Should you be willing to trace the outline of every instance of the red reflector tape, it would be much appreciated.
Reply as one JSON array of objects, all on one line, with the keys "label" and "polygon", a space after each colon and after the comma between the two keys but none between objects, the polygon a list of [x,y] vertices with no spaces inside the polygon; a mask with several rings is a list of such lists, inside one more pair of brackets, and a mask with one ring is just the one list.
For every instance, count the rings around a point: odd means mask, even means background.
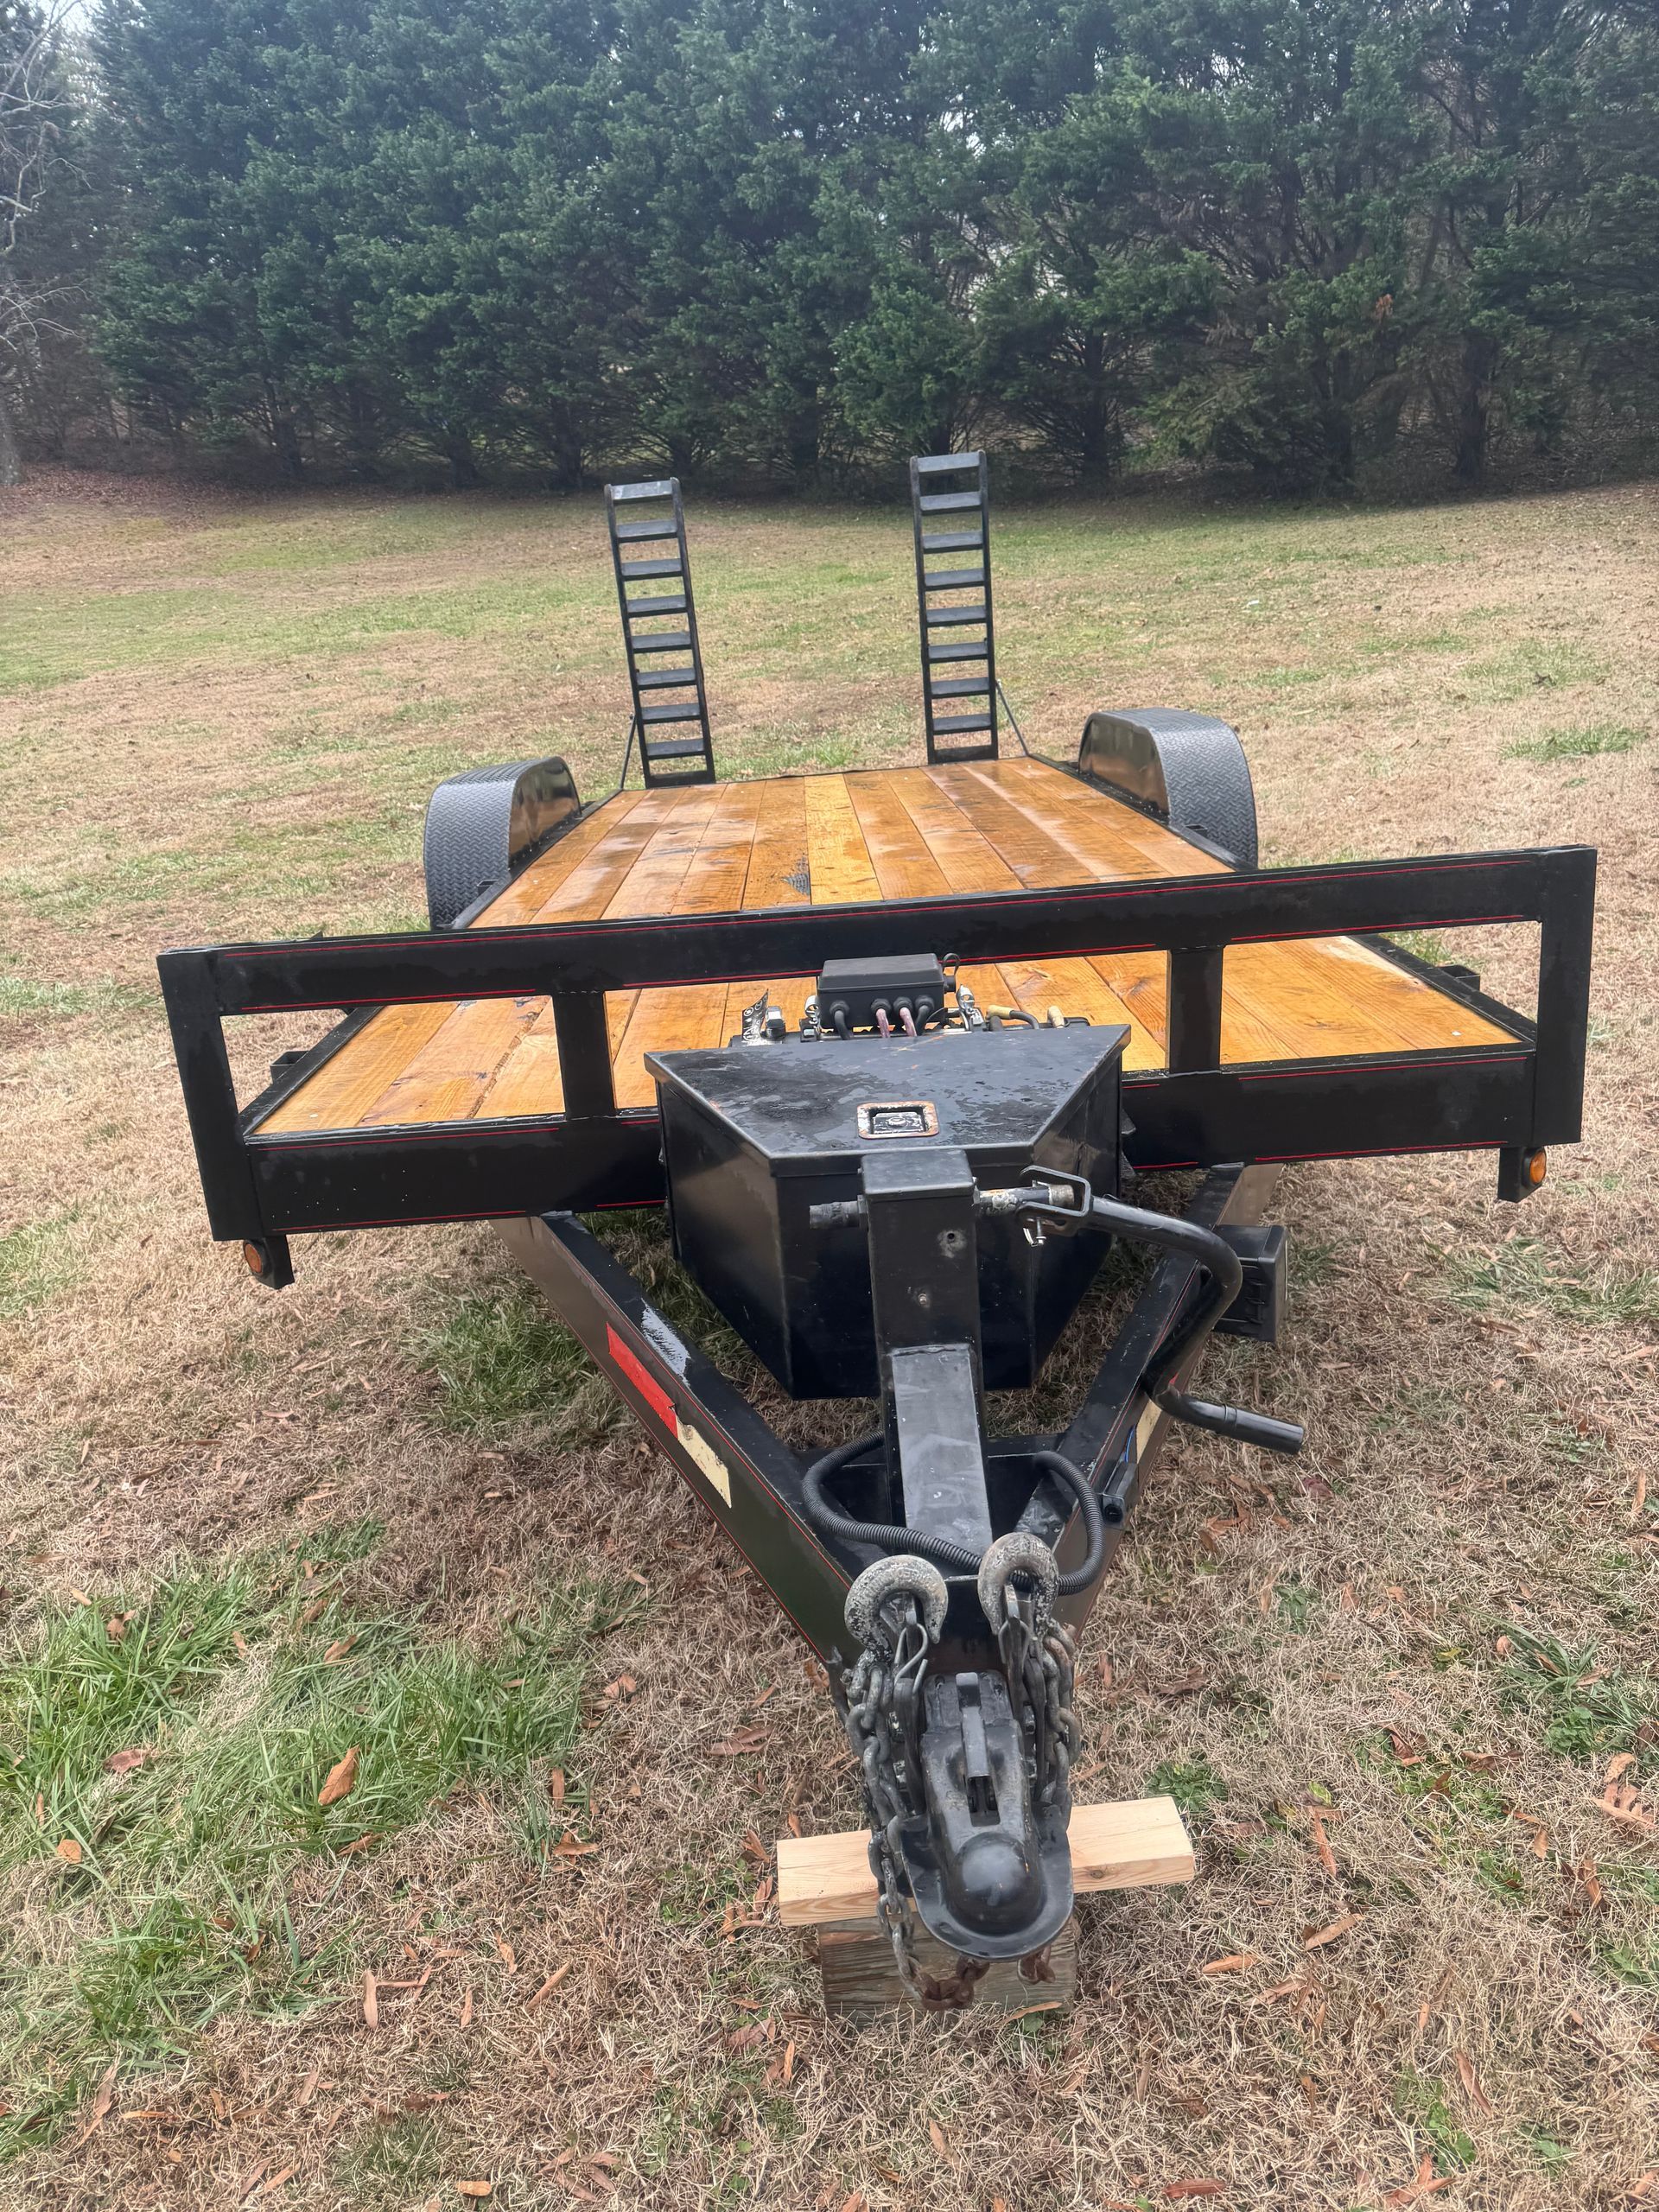
[{"label": "red reflector tape", "polygon": [[607,1325],[607,1351],[618,1367],[672,1435],[677,1433],[677,1419],[672,1400],[612,1325]]}]

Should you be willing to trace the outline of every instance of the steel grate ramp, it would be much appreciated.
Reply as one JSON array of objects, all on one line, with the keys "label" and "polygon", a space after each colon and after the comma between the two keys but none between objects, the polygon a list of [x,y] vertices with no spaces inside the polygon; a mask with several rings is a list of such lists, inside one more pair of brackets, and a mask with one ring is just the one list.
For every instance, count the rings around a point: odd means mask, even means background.
[{"label": "steel grate ramp", "polygon": [[713,781],[715,774],[679,482],[671,478],[606,486],[607,515],[641,760],[646,786]]},{"label": "steel grate ramp", "polygon": [[976,452],[912,458],[910,465],[927,761],[935,765],[998,757],[998,702],[988,538],[988,471],[984,454]]}]

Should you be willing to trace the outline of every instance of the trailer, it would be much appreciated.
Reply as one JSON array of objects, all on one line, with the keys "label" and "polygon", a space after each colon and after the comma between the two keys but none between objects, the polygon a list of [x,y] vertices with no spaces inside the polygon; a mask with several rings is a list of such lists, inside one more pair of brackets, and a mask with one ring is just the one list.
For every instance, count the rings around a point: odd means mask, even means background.
[{"label": "trailer", "polygon": [[[1544,1179],[1547,1148],[1580,1135],[1596,855],[1572,847],[1262,869],[1249,772],[1236,732],[1215,718],[1154,707],[1091,714],[1074,759],[1030,752],[996,676],[988,467],[977,453],[910,465],[925,758],[918,766],[722,781],[717,775],[680,486],[673,478],[608,486],[605,502],[632,710],[617,788],[586,804],[558,759],[468,771],[438,787],[424,827],[429,931],[171,950],[158,963],[211,1226],[272,1287],[291,1281],[296,1236],[389,1224],[487,1219],[823,1663],[862,1779],[868,1834],[786,1842],[779,1857],[785,1918],[823,1925],[826,1990],[855,2011],[893,1997],[947,2010],[1065,1982],[1077,1891],[1190,1872],[1191,1851],[1168,1803],[1073,1807],[1077,1644],[1147,1470],[1177,1422],[1281,1454],[1302,1443],[1296,1422],[1198,1395],[1197,1367],[1216,1332],[1275,1341],[1284,1321],[1285,1231],[1266,1218],[1286,1163],[1456,1151],[1491,1153],[1501,1199],[1522,1201]],[[608,1209],[667,1205],[675,1258],[792,1399],[869,1401],[869,1433],[804,1458],[652,1302],[589,1224]],[[1046,1434],[990,1434],[985,1394],[1031,1388],[1115,1242],[1146,1261],[1139,1287],[1065,1427]],[[1467,967],[1427,961],[1397,937],[1474,925],[1535,925],[1539,982],[1530,1015],[1497,1002]],[[235,1016],[322,1012],[336,1017],[320,1043],[278,1059],[258,1096],[238,1098],[225,1033]],[[1190,1170],[1183,1211],[1152,1208],[1142,1179]]]}]

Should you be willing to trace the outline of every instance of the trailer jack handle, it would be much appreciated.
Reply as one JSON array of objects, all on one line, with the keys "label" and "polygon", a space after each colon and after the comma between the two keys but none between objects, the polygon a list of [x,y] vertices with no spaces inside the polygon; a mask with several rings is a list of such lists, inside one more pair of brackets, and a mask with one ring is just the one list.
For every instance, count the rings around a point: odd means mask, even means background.
[{"label": "trailer jack handle", "polygon": [[1033,1181],[1016,1189],[984,1193],[998,1211],[1017,1212],[1027,1220],[1027,1233],[1039,1239],[1046,1233],[1071,1235],[1089,1228],[1193,1260],[1209,1279],[1209,1289],[1161,1345],[1143,1374],[1142,1384],[1153,1403],[1178,1421],[1224,1437],[1289,1456],[1300,1452],[1306,1437],[1302,1425],[1191,1396],[1177,1384],[1181,1370],[1231,1306],[1243,1281],[1240,1258],[1223,1236],[1189,1221],[1095,1195],[1082,1178],[1064,1185],[1051,1181],[1042,1171],[1031,1171]]}]

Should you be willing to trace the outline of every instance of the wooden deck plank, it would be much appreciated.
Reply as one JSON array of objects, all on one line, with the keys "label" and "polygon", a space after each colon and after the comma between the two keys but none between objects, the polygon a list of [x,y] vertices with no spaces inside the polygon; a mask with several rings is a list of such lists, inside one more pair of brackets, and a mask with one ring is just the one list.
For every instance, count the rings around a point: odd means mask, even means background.
[{"label": "wooden deck plank", "polygon": [[468,1119],[522,1033],[536,1021],[540,1002],[532,998],[466,1001],[454,1006],[448,1019],[359,1117],[359,1127]]},{"label": "wooden deck plank", "polygon": [[[1017,759],[969,766],[877,770],[621,794],[585,817],[497,899],[475,927],[611,914],[642,916],[890,898],[1217,872],[1223,865],[1101,791],[1038,760]],[[545,998],[383,1009],[263,1125],[270,1134],[456,1117],[558,1112],[563,1096],[550,1008]],[[1223,1056],[1230,1061],[1470,1046],[1507,1041],[1507,1033],[1356,940],[1230,947],[1224,996]],[[1129,1067],[1160,1065],[1166,1030],[1166,957],[1160,952],[969,965],[962,973],[983,1005],[1010,1004],[1039,1016],[1049,1007],[1130,1025]],[[762,986],[753,983],[608,996],[607,1031],[620,1103],[648,1105],[652,1091],[639,1060],[645,1050],[724,1043]],[[770,995],[794,1023],[811,986],[804,977],[772,984]]]},{"label": "wooden deck plank", "polygon": [[1014,1004],[1041,1021],[1051,1006],[1058,1005],[1064,1014],[1084,1014],[1095,1024],[1127,1024],[1132,1031],[1124,1054],[1124,1066],[1135,1070],[1162,1067],[1164,1047],[1086,959],[1057,958],[1047,962],[1003,961],[1001,971],[1014,995]]},{"label": "wooden deck plank", "polygon": [[1224,872],[1227,865],[1131,807],[1119,802],[1098,786],[1039,760],[1018,759],[999,763],[998,785],[1026,800],[1033,797],[1046,804],[1058,803],[1058,786],[1071,786],[1079,796],[1073,801],[1067,793],[1066,810],[1074,836],[1084,824],[1106,825],[1121,845],[1139,853],[1152,862],[1154,874],[1177,876]]},{"label": "wooden deck plank", "polygon": [[883,898],[941,896],[952,887],[927,849],[926,842],[902,803],[874,771],[849,774],[846,784]]},{"label": "wooden deck plank", "polygon": [[1429,987],[1363,942],[1352,938],[1319,939],[1317,949],[1333,964],[1331,977],[1333,986],[1381,1017],[1385,1008],[1400,1041],[1414,1049],[1464,1048],[1479,1044],[1514,1042],[1510,1035],[1473,1009]]},{"label": "wooden deck plank", "polygon": [[558,890],[599,844],[613,837],[626,817],[636,810],[645,792],[622,792],[599,804],[524,869],[491,905],[480,924],[492,927],[518,926],[534,920]]},{"label": "wooden deck plank", "polygon": [[741,905],[748,909],[793,906],[810,903],[810,884],[805,779],[779,779],[760,785],[762,799]]},{"label": "wooden deck plank", "polygon": [[645,1052],[702,1049],[724,1045],[730,1033],[724,1025],[728,985],[720,983],[641,991],[614,1058],[613,1077],[616,1103],[622,1107],[645,1107],[655,1104],[655,1083],[642,1064]]},{"label": "wooden deck plank", "polygon": [[842,774],[806,779],[805,802],[810,898],[814,904],[845,903],[880,898],[881,890]]},{"label": "wooden deck plank", "polygon": [[882,788],[903,807],[952,887],[957,893],[989,893],[1021,888],[1022,880],[946,789],[944,773],[923,768],[890,772],[882,778]]},{"label": "wooden deck plank", "polygon": [[266,1119],[263,1128],[273,1133],[353,1127],[423,1045],[430,1039],[454,1012],[450,1003],[385,1007]]},{"label": "wooden deck plank", "polygon": [[541,1001],[533,1023],[521,1033],[476,1105],[473,1118],[493,1119],[556,1114],[563,1110],[563,1085],[551,1001]]}]

